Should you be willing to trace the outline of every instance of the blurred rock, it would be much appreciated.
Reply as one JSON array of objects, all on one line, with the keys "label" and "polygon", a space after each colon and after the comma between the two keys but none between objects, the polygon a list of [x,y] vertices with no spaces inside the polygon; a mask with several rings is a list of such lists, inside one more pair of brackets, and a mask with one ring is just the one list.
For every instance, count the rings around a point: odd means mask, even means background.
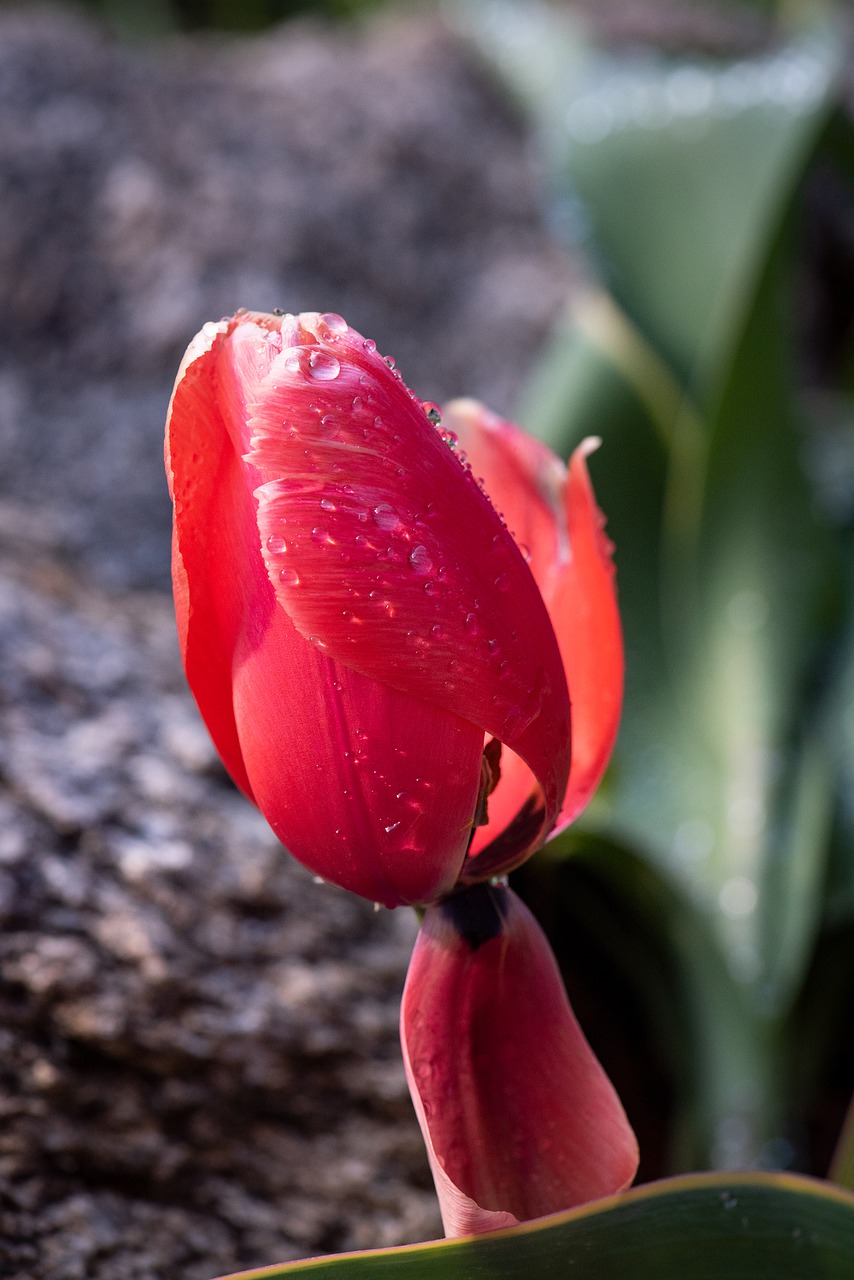
[{"label": "blurred rock", "polygon": [[434,20],[386,20],[358,29],[291,24],[260,40],[180,42],[129,50],[110,43],[85,24],[47,11],[25,9],[0,15],[0,176],[4,211],[0,229],[0,274],[5,302],[0,322],[0,493],[25,498],[29,511],[46,508],[61,528],[65,550],[112,585],[165,586],[169,517],[159,456],[163,417],[180,354],[201,323],[239,308],[338,311],[395,357],[406,378],[426,399],[473,393],[505,411],[568,286],[568,267],[547,236],[522,126],[484,70]]}]

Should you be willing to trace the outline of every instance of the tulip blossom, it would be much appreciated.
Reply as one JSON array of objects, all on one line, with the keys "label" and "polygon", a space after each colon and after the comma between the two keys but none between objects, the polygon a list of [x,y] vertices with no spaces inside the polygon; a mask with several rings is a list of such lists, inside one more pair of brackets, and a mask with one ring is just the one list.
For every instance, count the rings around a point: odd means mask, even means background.
[{"label": "tulip blossom", "polygon": [[319,876],[385,905],[428,905],[407,983],[401,1026],[407,1072],[449,1231],[481,1230],[561,1208],[627,1186],[636,1165],[635,1143],[619,1102],[575,1022],[547,943],[529,913],[507,889],[490,883],[518,865],[583,808],[603,773],[616,733],[622,689],[622,647],[609,546],[585,466],[590,441],[575,452],[568,469],[543,446],[472,401],[456,402],[444,417],[408,390],[391,362],[337,316],[239,314],[204,328],[188,349],[175,384],[167,425],[166,464],[174,507],[173,576],[180,645],[188,681],[225,766],[292,854]]},{"label": "tulip blossom", "polygon": [[[570,719],[566,676],[593,667],[574,712],[576,741],[594,741],[569,791],[573,812],[586,800],[611,747],[617,714],[595,700],[605,686],[618,711],[620,646],[609,566],[582,456],[574,460],[568,491],[580,525],[577,554],[571,554],[557,460],[511,427],[480,426],[476,414],[462,414],[475,471],[380,355],[338,317],[239,315],[204,329],[188,350],[172,398],[167,435],[167,466],[175,509],[173,569],[180,641],[188,679],[220,755],[236,782],[260,807],[285,846],[316,874],[386,905],[435,901],[463,882],[512,869],[545,841],[565,806],[570,768]],[[480,438],[485,464],[496,458],[498,510],[478,482]],[[533,514],[531,567],[510,531],[526,531],[528,507]],[[508,472],[516,454],[524,467],[518,495]],[[548,526],[549,544],[540,549],[539,526]],[[599,642],[602,629],[611,631],[607,653]]]}]

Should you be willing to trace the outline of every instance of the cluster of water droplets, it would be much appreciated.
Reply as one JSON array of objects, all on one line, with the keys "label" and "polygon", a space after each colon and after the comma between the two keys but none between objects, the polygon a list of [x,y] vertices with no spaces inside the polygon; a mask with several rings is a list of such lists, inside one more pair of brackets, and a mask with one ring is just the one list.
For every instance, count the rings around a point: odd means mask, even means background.
[{"label": "cluster of water droplets", "polygon": [[[286,366],[318,384],[307,414],[298,426],[284,421],[283,430],[304,447],[305,475],[298,480],[291,476],[283,483],[318,502],[316,522],[307,529],[302,511],[299,534],[290,535],[283,511],[266,538],[265,552],[270,575],[287,592],[305,589],[300,540],[309,537],[315,549],[335,555],[336,592],[343,595],[337,641],[355,645],[368,634],[361,628],[368,623],[372,643],[387,651],[390,667],[396,662],[420,669],[435,687],[437,676],[448,696],[458,695],[482,665],[492,669],[496,723],[525,724],[536,714],[543,691],[523,691],[512,678],[519,665],[513,659],[518,632],[486,620],[494,614],[464,584],[468,576],[453,554],[438,558],[434,523],[442,516],[435,500],[415,511],[407,499],[395,500],[396,487],[407,474],[396,447],[401,441],[382,416],[391,412],[384,399],[383,382],[363,372],[343,397],[336,383],[342,366],[328,348],[349,332],[344,319],[328,312],[313,323],[323,347],[296,347],[284,352]],[[366,355],[386,365],[466,473],[472,471],[455,433],[443,426],[440,405],[422,400],[403,384],[393,358],[380,356],[372,339],[361,340]],[[386,490],[390,499],[380,501],[363,486],[346,484],[348,457],[338,446],[346,439],[347,450],[365,449],[392,472]],[[506,533],[496,530],[484,557],[495,557],[494,592],[509,593],[513,579],[506,567]],[[423,593],[432,604],[416,605],[413,590]],[[320,635],[308,636],[321,651],[329,646]],[[402,628],[402,609],[411,616],[412,625]],[[461,661],[459,641],[470,656]],[[322,492],[316,493],[317,476],[322,477]],[[338,565],[353,566],[342,577]]]}]

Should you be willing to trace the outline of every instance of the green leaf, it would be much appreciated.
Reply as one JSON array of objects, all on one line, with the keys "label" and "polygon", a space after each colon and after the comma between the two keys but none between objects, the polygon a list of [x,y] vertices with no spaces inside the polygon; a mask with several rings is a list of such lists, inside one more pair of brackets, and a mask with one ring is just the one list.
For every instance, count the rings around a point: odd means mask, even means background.
[{"label": "green leaf", "polygon": [[755,1280],[850,1280],[854,1243],[854,1197],[847,1192],[806,1179],[780,1175],[695,1175],[641,1187],[624,1195],[487,1236],[297,1262],[241,1273],[240,1280],[283,1280],[303,1276],[316,1280],[334,1280],[338,1277],[399,1277],[414,1280],[601,1280]]},{"label": "green leaf", "polygon": [[710,1163],[725,1167],[761,1161],[765,1142],[781,1132],[776,1090],[767,1086],[768,1065],[777,1046],[774,1028],[755,1016],[750,1000],[728,969],[708,917],[638,852],[604,834],[577,826],[558,837],[514,875],[514,884],[543,925],[563,972],[571,1000],[593,1048],[614,1083],[638,1135],[642,1158],[641,1177],[690,1169]]}]

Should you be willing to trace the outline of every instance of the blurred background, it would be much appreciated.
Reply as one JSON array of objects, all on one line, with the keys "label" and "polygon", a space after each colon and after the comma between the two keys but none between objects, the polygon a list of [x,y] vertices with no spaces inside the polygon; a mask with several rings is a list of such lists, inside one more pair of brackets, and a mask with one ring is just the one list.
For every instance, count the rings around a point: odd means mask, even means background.
[{"label": "blurred background", "polygon": [[96,0],[86,4],[0,5],[0,800],[0,1040],[4,1044],[0,1273],[23,1278],[205,1276],[319,1252],[397,1243],[439,1234],[438,1217],[396,1046],[397,1006],[415,923],[318,885],[286,859],[220,770],[182,684],[168,594],[169,514],[161,463],[162,421],[180,354],[201,323],[239,308],[337,311],[379,344],[424,399],[473,394],[541,435],[563,456],[588,433],[604,439],[590,465],[615,551],[629,665],[624,723],[610,774],[585,818],[518,873],[517,884],[549,931],[583,1027],[619,1089],[642,1143],[642,1180],[693,1168],[791,1168],[852,1182],[852,1140],[837,1145],[854,1085],[854,670],[851,539],[854,516],[854,150],[849,6],[815,2],[445,3],[440,5]]}]

